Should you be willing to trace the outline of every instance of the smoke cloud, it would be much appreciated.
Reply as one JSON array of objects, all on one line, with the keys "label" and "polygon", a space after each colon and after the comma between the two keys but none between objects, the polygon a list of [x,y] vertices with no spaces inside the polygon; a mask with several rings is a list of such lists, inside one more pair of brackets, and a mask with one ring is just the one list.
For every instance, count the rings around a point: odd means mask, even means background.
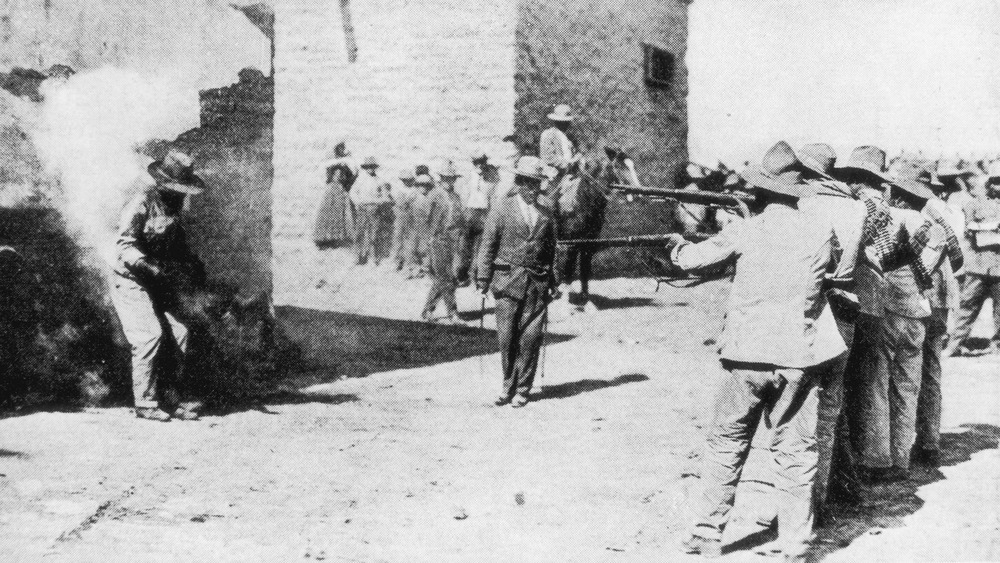
[{"label": "smoke cloud", "polygon": [[129,198],[143,188],[149,176],[145,173],[149,159],[135,150],[151,139],[170,139],[199,124],[199,102],[197,89],[178,77],[163,73],[152,76],[129,70],[106,67],[77,74],[64,81],[49,80],[42,84],[44,100],[37,126],[32,138],[44,167],[60,182],[63,200],[56,203],[84,246],[97,253],[107,267],[115,260],[114,244],[119,214]]}]

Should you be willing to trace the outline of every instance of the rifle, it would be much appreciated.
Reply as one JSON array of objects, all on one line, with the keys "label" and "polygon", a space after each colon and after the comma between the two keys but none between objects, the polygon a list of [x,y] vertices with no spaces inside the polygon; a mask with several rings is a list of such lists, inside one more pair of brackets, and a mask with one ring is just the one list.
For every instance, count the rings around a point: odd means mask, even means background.
[{"label": "rifle", "polygon": [[748,193],[734,192],[717,192],[701,190],[686,190],[628,185],[624,184],[611,184],[610,190],[628,195],[638,195],[655,199],[670,200],[683,203],[721,207],[734,211],[745,218],[750,216],[749,205],[755,201],[755,197]]},{"label": "rifle", "polygon": [[[565,239],[557,241],[557,245],[562,246],[592,249],[596,249],[623,247],[662,247],[665,242],[671,237],[667,234],[655,234],[653,235],[637,235],[621,237],[590,239]],[[704,240],[711,235],[703,234],[691,234],[684,237],[689,239]]]}]

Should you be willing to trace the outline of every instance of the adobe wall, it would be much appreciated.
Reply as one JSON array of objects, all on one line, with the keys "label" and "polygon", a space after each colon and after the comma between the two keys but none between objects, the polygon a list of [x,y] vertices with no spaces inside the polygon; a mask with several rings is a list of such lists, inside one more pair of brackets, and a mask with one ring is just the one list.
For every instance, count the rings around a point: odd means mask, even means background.
[{"label": "adobe wall", "polygon": [[[685,0],[566,0],[558,2],[520,0],[517,31],[516,107],[516,130],[523,140],[535,150],[540,132],[549,125],[545,117],[556,103],[569,103],[578,116],[572,130],[580,148],[595,158],[603,158],[603,147],[607,145],[623,148],[634,160],[643,184],[672,188],[675,171],[687,161],[687,72],[684,64],[687,34],[687,4]],[[610,207],[604,234],[664,231],[671,222],[663,204],[615,204]],[[644,82],[642,42],[658,45],[674,56],[674,69],[668,88],[651,88]]]}]

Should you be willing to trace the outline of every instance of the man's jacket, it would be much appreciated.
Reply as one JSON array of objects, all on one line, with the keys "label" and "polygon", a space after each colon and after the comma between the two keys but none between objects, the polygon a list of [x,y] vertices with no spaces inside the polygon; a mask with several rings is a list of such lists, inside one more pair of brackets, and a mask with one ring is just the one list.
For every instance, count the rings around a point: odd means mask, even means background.
[{"label": "man's jacket", "polygon": [[119,224],[119,235],[117,241],[117,259],[115,269],[116,273],[134,281],[140,281],[134,273],[137,265],[141,260],[149,259],[162,263],[172,263],[183,264],[200,263],[188,246],[179,210],[173,211],[169,210],[160,197],[160,192],[153,187],[136,196],[125,208]]},{"label": "man's jacket", "polygon": [[556,245],[554,218],[549,210],[537,205],[538,218],[533,228],[529,226],[518,204],[519,194],[501,199],[489,212],[477,260],[477,269],[480,281],[489,283],[495,296],[523,299],[529,283],[543,284],[547,287],[553,287],[555,283],[553,267]]},{"label": "man's jacket", "polygon": [[[720,234],[697,244],[681,244],[672,253],[673,262],[685,270],[704,268],[735,260],[736,269],[730,294],[723,332],[720,338],[720,354],[723,359],[742,362],[761,363],[784,367],[803,368],[819,364],[844,352],[846,348],[827,305],[823,289],[826,273],[832,268],[837,244],[835,228],[829,217],[783,205],[771,204],[758,216],[728,224]],[[844,276],[850,276],[852,267],[836,268]]]}]

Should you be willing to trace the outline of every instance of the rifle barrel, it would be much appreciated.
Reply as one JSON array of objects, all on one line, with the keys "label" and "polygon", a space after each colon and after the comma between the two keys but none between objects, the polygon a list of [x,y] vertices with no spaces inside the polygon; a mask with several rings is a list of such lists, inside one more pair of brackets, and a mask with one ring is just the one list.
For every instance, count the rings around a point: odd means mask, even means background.
[{"label": "rifle barrel", "polygon": [[[589,239],[565,239],[557,241],[557,245],[564,246],[587,247],[613,248],[614,247],[654,247],[663,246],[669,235],[634,235],[632,236],[607,238]],[[688,239],[701,240],[708,239],[710,235],[704,234],[689,234],[684,237]]]},{"label": "rifle barrel", "polygon": [[611,189],[629,194],[640,195],[656,198],[669,199],[684,203],[704,205],[713,205],[737,209],[743,217],[749,217],[748,204],[754,202],[754,198],[751,194],[737,193],[723,193],[700,190],[684,190],[665,188],[626,185],[622,184],[611,184]]}]

